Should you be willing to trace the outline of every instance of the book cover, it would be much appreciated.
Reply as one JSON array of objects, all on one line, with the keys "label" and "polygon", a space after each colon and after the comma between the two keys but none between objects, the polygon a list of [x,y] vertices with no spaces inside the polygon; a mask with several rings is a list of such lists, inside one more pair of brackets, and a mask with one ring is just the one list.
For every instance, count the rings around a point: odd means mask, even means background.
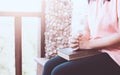
[{"label": "book cover", "polygon": [[59,49],[58,52],[58,56],[59,56],[69,61],[72,60],[73,60],[85,57],[92,56],[98,54],[99,54],[101,53],[97,50],[79,50],[73,51],[72,48],[65,48],[63,49]]}]

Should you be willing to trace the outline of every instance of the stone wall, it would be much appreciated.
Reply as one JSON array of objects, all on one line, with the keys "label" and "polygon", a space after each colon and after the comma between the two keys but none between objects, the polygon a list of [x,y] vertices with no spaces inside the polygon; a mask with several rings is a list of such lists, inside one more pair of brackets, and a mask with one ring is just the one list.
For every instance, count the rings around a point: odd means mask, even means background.
[{"label": "stone wall", "polygon": [[71,0],[47,0],[46,3],[47,1],[46,8],[46,24],[45,39],[45,45],[46,43],[45,49],[46,55],[45,53],[46,58],[50,58],[56,56],[58,48],[59,49],[69,47],[68,43],[68,39],[70,35],[71,29],[71,22],[72,8],[72,4]]}]

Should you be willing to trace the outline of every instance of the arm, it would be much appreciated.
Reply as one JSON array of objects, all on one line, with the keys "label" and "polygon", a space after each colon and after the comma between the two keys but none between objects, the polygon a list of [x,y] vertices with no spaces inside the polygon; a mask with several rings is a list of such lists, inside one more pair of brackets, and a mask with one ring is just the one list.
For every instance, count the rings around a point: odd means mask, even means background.
[{"label": "arm", "polygon": [[99,48],[107,47],[120,43],[120,33],[116,33],[110,36],[105,37],[100,39],[92,40],[90,40],[89,45],[89,47],[90,49]]},{"label": "arm", "polygon": [[[120,43],[120,24],[119,24],[119,31],[109,36],[107,36],[99,39],[94,39],[94,40],[79,41],[79,47],[80,49],[98,49],[99,48],[109,47],[109,46],[112,46],[117,44]],[[120,22],[119,22],[120,23]]]},{"label": "arm", "polygon": [[111,46],[119,43],[120,45],[120,1],[118,0],[117,1],[117,11],[118,21],[119,25],[118,23],[119,27],[119,31],[117,33],[113,34],[110,36],[105,37],[105,38],[93,40],[90,41],[90,48],[101,48]]},{"label": "arm", "polygon": [[114,34],[113,34],[109,36],[99,39],[91,40],[87,40],[79,41],[79,48],[82,49],[97,49],[107,47],[112,46],[116,44],[120,43],[120,33],[116,33]]}]

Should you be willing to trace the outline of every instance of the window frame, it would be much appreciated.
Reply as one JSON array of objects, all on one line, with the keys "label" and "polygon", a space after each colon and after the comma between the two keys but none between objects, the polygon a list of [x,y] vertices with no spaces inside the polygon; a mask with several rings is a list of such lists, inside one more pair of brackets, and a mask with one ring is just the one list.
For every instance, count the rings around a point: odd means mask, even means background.
[{"label": "window frame", "polygon": [[[39,47],[38,48],[38,56],[39,58],[44,57],[45,57],[45,34],[44,36],[45,28],[45,0],[42,0],[42,4],[41,8],[42,8],[41,12],[0,12],[0,16],[11,16],[15,17],[15,75],[22,75],[22,31],[21,26],[22,22],[21,24],[22,20],[21,22],[23,16],[32,17],[40,17],[41,19],[41,27],[39,28],[40,30],[38,35],[40,39],[40,41],[38,43]],[[38,71],[37,69],[37,75],[39,74],[39,67],[37,67]]]}]

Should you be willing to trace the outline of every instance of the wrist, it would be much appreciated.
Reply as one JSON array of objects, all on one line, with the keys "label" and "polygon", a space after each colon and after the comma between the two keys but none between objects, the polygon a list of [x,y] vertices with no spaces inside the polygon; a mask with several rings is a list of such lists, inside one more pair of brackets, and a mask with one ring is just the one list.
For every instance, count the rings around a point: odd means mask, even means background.
[{"label": "wrist", "polygon": [[94,42],[91,40],[89,40],[88,45],[87,43],[86,49],[93,49],[94,48],[92,43]]},{"label": "wrist", "polygon": [[94,49],[95,47],[95,41],[93,40],[89,40],[88,48],[90,49]]}]

